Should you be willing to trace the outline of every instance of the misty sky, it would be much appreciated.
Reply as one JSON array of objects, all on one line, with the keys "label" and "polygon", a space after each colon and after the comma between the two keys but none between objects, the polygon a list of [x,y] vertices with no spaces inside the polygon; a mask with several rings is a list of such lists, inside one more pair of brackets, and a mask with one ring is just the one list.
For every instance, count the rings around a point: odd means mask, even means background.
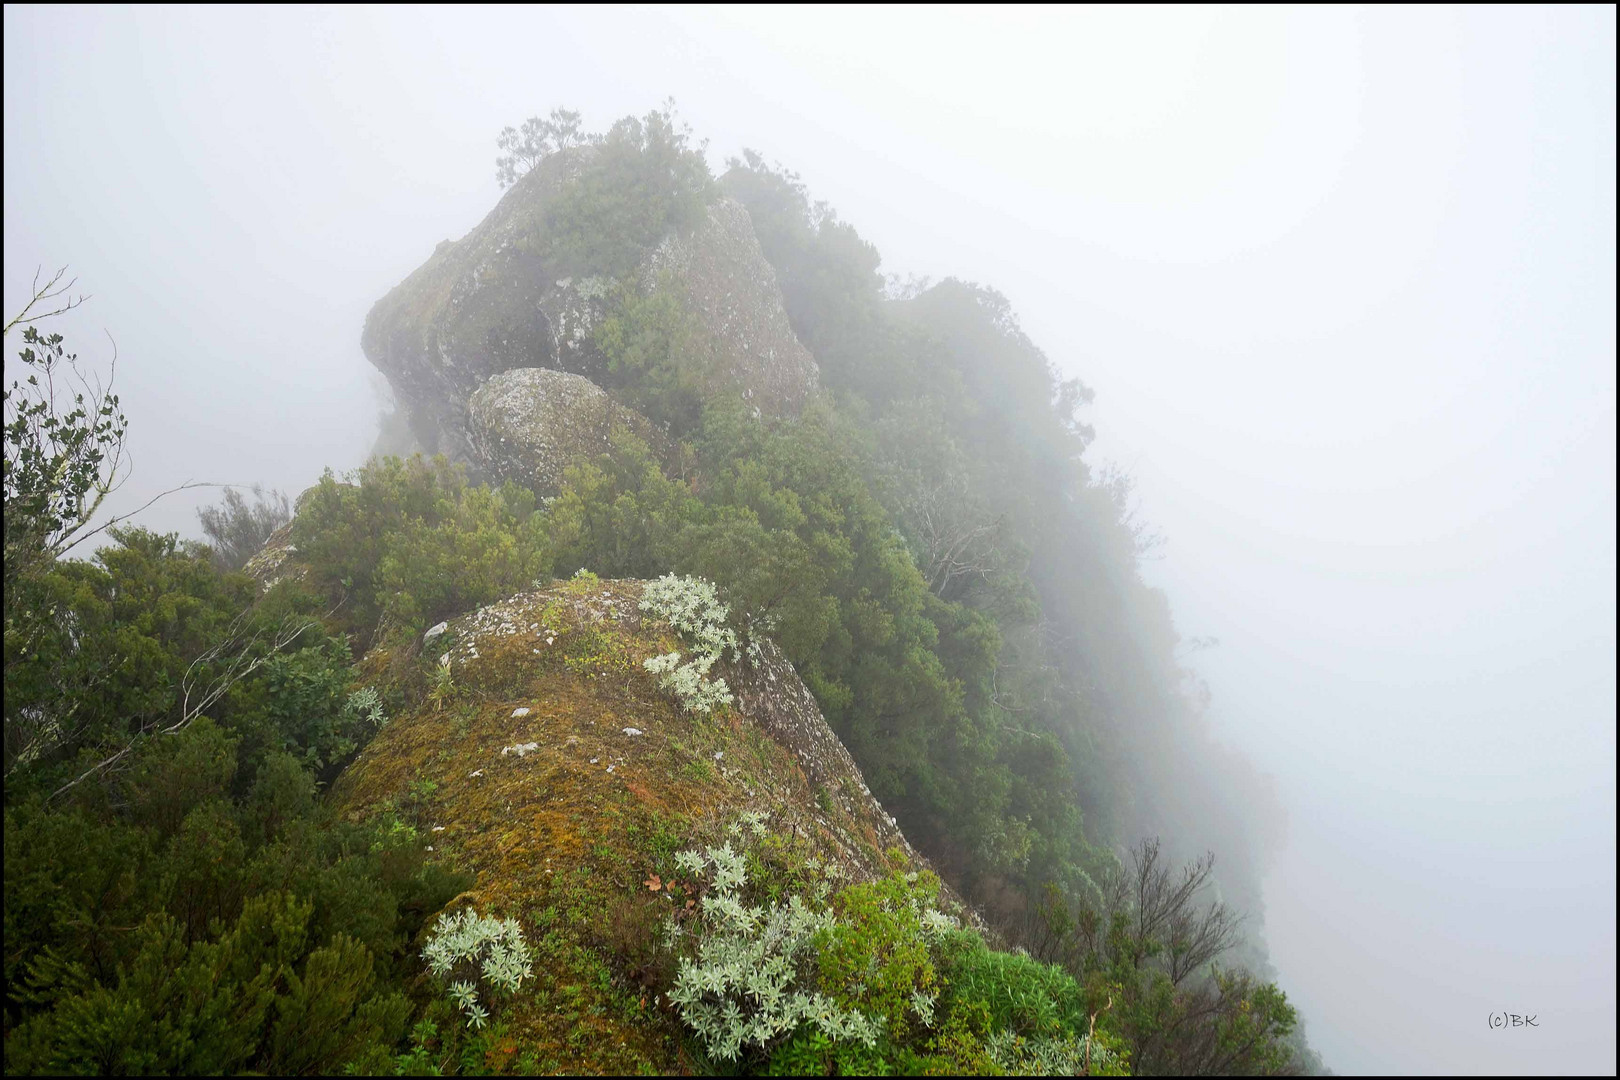
[{"label": "misty sky", "polygon": [[[1288,824],[1266,884],[1265,930],[1280,980],[1329,1065],[1342,1072],[1615,1071],[1615,9],[1153,10],[102,10],[5,8],[4,309],[18,310],[36,266],[69,264],[92,301],[56,326],[87,361],[104,364],[115,338],[135,471],[113,507],[125,511],[185,479],[265,483],[293,493],[362,461],[376,432],[377,378],[358,348],[366,310],[446,239],[463,235],[493,206],[496,132],[560,104],[580,109],[593,129],[673,96],[719,168],[746,145],[789,166],[883,252],[886,272],[960,276],[1000,288],[1056,364],[1096,389],[1094,461],[1114,460],[1135,475],[1141,515],[1169,538],[1147,576],[1168,591],[1183,637],[1215,636],[1221,645],[1189,656],[1214,690],[1210,724],[1273,776]],[[196,536],[196,496],[162,501],[139,520]],[[1490,1012],[1538,1013],[1536,1030],[1490,1031]]]}]

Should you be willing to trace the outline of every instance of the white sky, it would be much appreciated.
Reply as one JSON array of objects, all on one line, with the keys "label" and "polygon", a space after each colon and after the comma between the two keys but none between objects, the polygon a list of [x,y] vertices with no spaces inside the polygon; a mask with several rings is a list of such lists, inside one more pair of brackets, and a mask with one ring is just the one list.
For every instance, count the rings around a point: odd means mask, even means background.
[{"label": "white sky", "polygon": [[[1183,633],[1222,639],[1197,661],[1215,692],[1215,726],[1278,779],[1290,836],[1267,881],[1266,931],[1283,986],[1303,1009],[1313,1042],[1339,1072],[1615,1071],[1615,13],[1611,8],[942,10],[50,9],[5,8],[4,307],[14,313],[36,265],[70,264],[93,301],[60,327],[86,359],[104,359],[114,334],[136,466],[118,509],[184,480],[263,481],[291,492],[361,461],[375,432],[371,375],[357,345],[365,311],[445,238],[463,235],[494,203],[494,134],[555,104],[577,107],[596,128],[673,95],[719,166],[746,145],[790,166],[880,248],[890,272],[964,276],[1002,289],[1055,362],[1095,387],[1096,454],[1132,468],[1144,515],[1170,537],[1149,578],[1167,589]],[[194,508],[214,496],[160,502],[143,521],[195,535]],[[1537,1030],[1490,1031],[1490,1011],[1537,1012]]]}]

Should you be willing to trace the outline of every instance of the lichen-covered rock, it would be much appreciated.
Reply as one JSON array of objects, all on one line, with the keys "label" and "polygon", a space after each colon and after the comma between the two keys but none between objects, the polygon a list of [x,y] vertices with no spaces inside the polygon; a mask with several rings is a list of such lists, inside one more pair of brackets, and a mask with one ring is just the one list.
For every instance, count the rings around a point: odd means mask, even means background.
[{"label": "lichen-covered rock", "polygon": [[292,526],[290,521],[270,534],[262,549],[245,563],[242,571],[258,582],[260,591],[265,591],[284,580],[300,580],[307,574],[307,568],[294,559],[297,549],[290,541]]},{"label": "lichen-covered rock", "polygon": [[561,370],[585,376],[595,382],[601,382],[607,371],[608,361],[596,345],[594,332],[607,313],[607,301],[613,284],[609,279],[593,276],[577,278],[569,277],[556,280],[540,299],[540,307],[547,320],[551,335],[550,354],[555,357],[555,366]]},{"label": "lichen-covered rock", "polygon": [[[606,314],[616,283],[603,278],[559,274],[536,254],[557,194],[576,181],[596,148],[582,145],[548,156],[514,185],[486,218],[460,241],[440,243],[430,258],[374,306],[367,318],[361,344],[366,357],[385,375],[421,449],[457,460],[473,460],[463,425],[468,400],[490,377],[515,368],[553,368],[601,380],[607,366],[593,333]],[[763,415],[795,414],[818,381],[816,363],[792,334],[772,267],[762,256],[746,209],[724,196],[710,206],[705,221],[688,235],[667,236],[628,283],[642,289],[671,286],[694,315],[696,353],[684,359],[701,365],[712,393],[738,391]]]},{"label": "lichen-covered rock", "polygon": [[469,446],[477,462],[497,479],[516,481],[545,496],[558,491],[566,467],[592,458],[608,450],[613,429],[623,427],[647,443],[657,457],[668,455],[670,440],[649,419],[615,401],[587,379],[575,374],[543,368],[519,368],[495,375],[470,397],[466,427]]},{"label": "lichen-covered rock", "polygon": [[261,594],[283,581],[301,581],[307,578],[308,568],[298,557],[298,551],[291,541],[293,522],[308,496],[317,489],[318,485],[306,489],[295,499],[293,518],[273,532],[266,540],[261,550],[243,565],[243,572],[257,581]]},{"label": "lichen-covered rock", "polygon": [[760,416],[796,415],[818,382],[818,368],[812,356],[792,332],[774,270],[761,251],[747,209],[727,195],[710,204],[706,220],[690,235],[668,236],[644,264],[639,279],[643,291],[672,286],[694,316],[696,356],[685,358],[703,373],[712,394],[738,390]]}]

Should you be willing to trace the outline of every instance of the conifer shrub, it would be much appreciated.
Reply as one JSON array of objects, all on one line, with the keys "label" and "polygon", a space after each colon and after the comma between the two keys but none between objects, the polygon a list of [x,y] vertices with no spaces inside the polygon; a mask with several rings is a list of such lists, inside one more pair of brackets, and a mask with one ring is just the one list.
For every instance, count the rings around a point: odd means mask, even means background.
[{"label": "conifer shrub", "polygon": [[84,969],[65,972],[52,1009],[34,1015],[6,1038],[7,1073],[99,1073],[196,1075],[251,1070],[288,1076],[333,1068],[370,1049],[389,1046],[403,1034],[411,1009],[403,997],[377,983],[372,952],[359,942],[340,934],[313,950],[309,939],[313,906],[285,893],[269,892],[246,900],[238,917],[206,939],[192,939],[180,922],[160,911],[147,916],[132,935],[133,954],[112,978],[96,980]]},{"label": "conifer shrub", "polygon": [[513,483],[497,488],[470,485],[463,469],[440,459],[389,458],[369,463],[340,482],[330,472],[303,498],[291,537],[317,591],[342,601],[332,620],[338,628],[356,633],[363,648],[382,627],[399,626],[419,632],[438,621],[519,592],[550,567],[536,496]]}]

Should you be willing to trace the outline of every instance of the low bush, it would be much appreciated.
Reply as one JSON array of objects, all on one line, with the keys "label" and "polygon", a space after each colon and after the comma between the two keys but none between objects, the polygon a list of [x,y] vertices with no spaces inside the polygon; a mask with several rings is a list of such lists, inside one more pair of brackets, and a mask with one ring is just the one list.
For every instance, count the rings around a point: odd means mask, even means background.
[{"label": "low bush", "polygon": [[533,950],[525,943],[521,925],[515,920],[481,916],[469,907],[455,914],[446,913],[441,916],[422,955],[433,975],[448,985],[448,996],[465,1016],[469,1027],[482,1028],[491,1014],[480,1002],[478,990],[483,989],[486,1000],[515,994],[532,975]]},{"label": "low bush", "polygon": [[832,888],[842,873],[811,858],[766,828],[763,814],[747,814],[733,824],[724,843],[681,852],[675,857],[684,881],[697,883],[698,907],[691,915],[673,914],[666,920],[666,944],[678,958],[678,968],[666,995],[710,1062],[777,1075],[994,1074],[1071,1075],[1084,1069],[1102,1076],[1125,1070],[1107,1011],[1091,1009],[1080,985],[1062,970],[1015,953],[997,952],[940,909],[940,882],[931,872],[897,869],[885,877]]}]

